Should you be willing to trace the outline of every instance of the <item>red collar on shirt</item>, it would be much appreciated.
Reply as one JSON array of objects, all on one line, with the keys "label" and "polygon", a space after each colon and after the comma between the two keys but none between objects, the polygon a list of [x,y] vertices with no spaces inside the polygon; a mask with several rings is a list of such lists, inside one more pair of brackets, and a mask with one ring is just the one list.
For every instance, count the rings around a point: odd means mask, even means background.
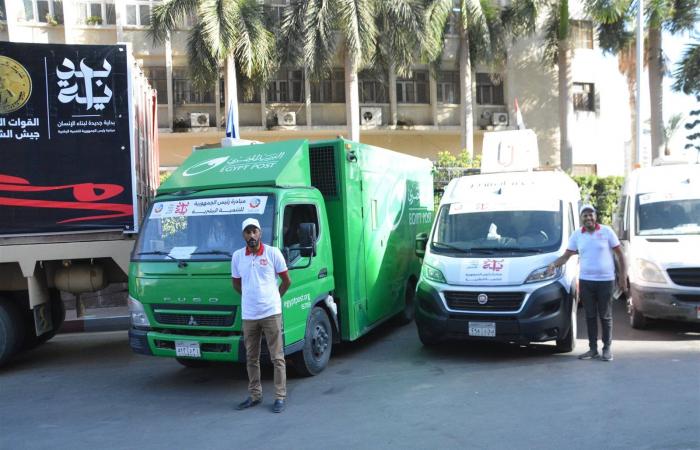
[{"label": "red collar on shirt", "polygon": [[[594,231],[592,233],[596,231],[600,230],[600,224],[596,223]],[[585,226],[581,228],[582,233],[583,233],[587,232],[587,228]]]},{"label": "red collar on shirt", "polygon": [[[261,256],[263,254],[264,248],[264,244],[261,242],[259,246],[259,250],[258,251],[255,255],[257,256]],[[252,254],[252,253],[247,245],[245,248],[246,249],[245,254],[247,256]]]}]

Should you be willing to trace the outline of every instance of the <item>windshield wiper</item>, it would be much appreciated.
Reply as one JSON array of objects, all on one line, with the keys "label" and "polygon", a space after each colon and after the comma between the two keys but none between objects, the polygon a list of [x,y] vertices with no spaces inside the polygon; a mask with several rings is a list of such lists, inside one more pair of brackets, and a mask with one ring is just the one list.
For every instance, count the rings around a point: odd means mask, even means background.
[{"label": "windshield wiper", "polygon": [[508,247],[478,247],[476,248],[470,249],[475,252],[481,251],[493,253],[491,252],[501,252],[524,253],[542,253],[542,250],[537,248],[530,248]]},{"label": "windshield wiper", "polygon": [[441,246],[458,251],[463,253],[467,253],[471,251],[471,249],[466,249],[451,245],[443,242],[435,241],[431,243],[433,244],[431,245],[437,245]]},{"label": "windshield wiper", "polygon": [[160,255],[165,256],[174,260],[178,262],[178,267],[186,267],[188,263],[175,257],[164,251],[150,251],[148,252],[138,252],[137,255]]},{"label": "windshield wiper", "polygon": [[192,255],[226,255],[230,257],[232,256],[232,253],[223,250],[217,249],[212,249],[214,250],[197,251],[192,253]]}]

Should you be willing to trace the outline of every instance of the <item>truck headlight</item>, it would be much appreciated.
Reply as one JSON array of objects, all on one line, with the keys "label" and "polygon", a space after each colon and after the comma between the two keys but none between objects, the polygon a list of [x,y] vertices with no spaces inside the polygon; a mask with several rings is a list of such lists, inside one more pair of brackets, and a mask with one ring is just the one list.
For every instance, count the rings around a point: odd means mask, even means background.
[{"label": "truck headlight", "polygon": [[554,271],[550,274],[547,273],[548,266],[544,266],[535,270],[529,274],[524,283],[529,283],[545,281],[549,280],[558,279],[564,273],[563,266],[556,267]]},{"label": "truck headlight", "polygon": [[662,284],[666,284],[666,281],[664,277],[661,269],[654,263],[650,261],[640,258],[635,259],[636,267],[636,271],[639,277],[644,281],[658,283]]},{"label": "truck headlight", "polygon": [[145,311],[143,304],[139,301],[130,296],[128,298],[128,304],[131,321],[132,326],[142,328],[150,328],[151,325]]},{"label": "truck headlight", "polygon": [[446,283],[446,280],[444,276],[441,271],[426,264],[424,264],[422,268],[422,277],[429,280],[441,283]]}]

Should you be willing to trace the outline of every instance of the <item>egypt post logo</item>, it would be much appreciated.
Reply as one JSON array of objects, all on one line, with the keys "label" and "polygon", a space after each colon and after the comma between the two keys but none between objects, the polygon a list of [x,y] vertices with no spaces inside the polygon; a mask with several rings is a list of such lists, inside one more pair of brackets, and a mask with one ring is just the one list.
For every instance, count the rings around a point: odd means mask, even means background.
[{"label": "egypt post logo", "polygon": [[17,61],[8,57],[0,55],[0,114],[8,114],[21,108],[27,103],[32,91],[32,83],[31,78],[27,70]]},{"label": "egypt post logo", "polygon": [[252,209],[258,208],[260,206],[261,202],[262,201],[258,198],[253,198],[249,203],[249,207]]},{"label": "egypt post logo", "polygon": [[221,157],[215,158],[209,160],[203,161],[192,166],[187,169],[183,172],[183,176],[191,176],[198,175],[213,169],[225,163],[229,158],[229,156],[225,156]]}]

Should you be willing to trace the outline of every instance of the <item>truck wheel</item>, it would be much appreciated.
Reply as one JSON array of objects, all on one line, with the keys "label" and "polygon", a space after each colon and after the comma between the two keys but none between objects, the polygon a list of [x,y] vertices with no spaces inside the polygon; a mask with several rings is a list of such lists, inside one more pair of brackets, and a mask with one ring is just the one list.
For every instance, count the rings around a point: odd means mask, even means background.
[{"label": "truck wheel", "polygon": [[647,328],[649,321],[645,315],[635,308],[633,303],[630,301],[628,310],[629,314],[629,318],[630,326],[635,329],[643,329]]},{"label": "truck wheel", "polygon": [[204,360],[184,358],[176,358],[176,361],[183,366],[189,368],[202,368],[210,366],[210,361]]},{"label": "truck wheel", "polygon": [[424,347],[432,347],[436,345],[440,342],[440,339],[419,325],[417,326],[419,338]]},{"label": "truck wheel", "polygon": [[415,313],[415,283],[411,280],[409,280],[406,285],[405,293],[404,298],[404,307],[402,311],[396,316],[396,322],[400,325],[404,325],[410,323],[414,319]]},{"label": "truck wheel", "polygon": [[325,311],[319,307],[314,307],[309,316],[305,336],[305,340],[303,349],[293,355],[294,368],[301,376],[309,376],[316,375],[323,371],[327,365],[332,350],[333,332],[330,321]]},{"label": "truck wheel", "polygon": [[575,302],[572,306],[572,310],[570,316],[570,325],[569,330],[566,336],[562,339],[556,341],[556,350],[559,352],[566,353],[574,351],[576,347],[577,325],[577,318],[578,302]]},{"label": "truck wheel", "polygon": [[6,363],[22,346],[25,331],[24,324],[22,320],[22,316],[16,305],[7,300],[0,299],[0,366]]}]

